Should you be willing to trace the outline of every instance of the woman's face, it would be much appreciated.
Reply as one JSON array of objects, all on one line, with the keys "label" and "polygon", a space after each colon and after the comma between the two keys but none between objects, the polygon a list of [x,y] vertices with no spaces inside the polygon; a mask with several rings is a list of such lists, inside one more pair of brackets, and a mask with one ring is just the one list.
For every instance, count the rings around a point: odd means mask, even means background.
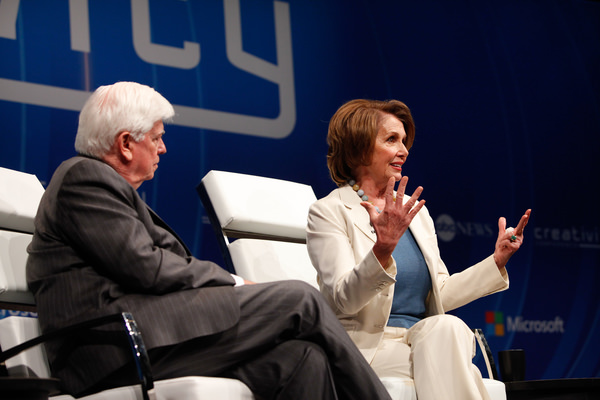
[{"label": "woman's face", "polygon": [[386,185],[390,177],[394,177],[397,182],[402,178],[402,167],[409,153],[405,145],[406,137],[407,136],[402,122],[394,116],[390,114],[384,114],[380,120],[378,132],[376,137],[373,151],[371,165],[359,167],[357,171],[357,179],[359,182],[368,177],[378,186]]}]

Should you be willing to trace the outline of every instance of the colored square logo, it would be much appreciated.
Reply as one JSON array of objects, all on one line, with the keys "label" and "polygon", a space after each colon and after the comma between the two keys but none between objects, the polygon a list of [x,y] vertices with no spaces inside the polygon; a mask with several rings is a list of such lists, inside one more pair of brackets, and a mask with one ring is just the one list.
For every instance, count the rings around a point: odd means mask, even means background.
[{"label": "colored square logo", "polygon": [[503,312],[493,311],[486,311],[485,316],[485,322],[486,326],[485,331],[485,335],[490,336],[504,336],[505,332],[504,321],[504,317]]}]

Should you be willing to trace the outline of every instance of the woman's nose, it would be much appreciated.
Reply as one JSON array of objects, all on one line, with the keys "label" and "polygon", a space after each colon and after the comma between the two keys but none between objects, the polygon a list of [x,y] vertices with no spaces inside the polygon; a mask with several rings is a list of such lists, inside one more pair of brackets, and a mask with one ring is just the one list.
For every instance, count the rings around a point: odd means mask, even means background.
[{"label": "woman's nose", "polygon": [[398,149],[397,153],[399,156],[406,157],[408,156],[409,152],[404,143],[401,143]]}]

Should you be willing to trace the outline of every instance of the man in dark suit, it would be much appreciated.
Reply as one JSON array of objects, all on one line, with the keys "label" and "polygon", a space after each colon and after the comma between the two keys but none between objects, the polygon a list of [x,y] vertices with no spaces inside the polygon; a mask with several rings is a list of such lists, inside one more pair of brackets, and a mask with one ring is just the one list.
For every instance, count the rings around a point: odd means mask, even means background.
[{"label": "man in dark suit", "polygon": [[[97,89],[81,110],[75,146],[80,155],[63,162],[56,171],[41,201],[35,222],[35,234],[28,250],[27,279],[36,299],[41,329],[46,331],[101,316],[124,311],[131,311],[143,334],[150,356],[154,376],[156,380],[191,375],[222,376],[240,379],[261,399],[388,399],[389,395],[318,292],[303,282],[288,281],[266,284],[246,284],[213,263],[194,258],[179,238],[141,199],[136,190],[144,181],[152,179],[161,155],[166,152],[163,121],[169,121],[175,113],[171,104],[152,88],[132,82],[121,82]],[[127,367],[125,358],[116,350],[83,345],[76,347],[67,363],[58,358],[61,342],[46,347],[53,374],[61,379],[67,392],[78,395],[129,383],[122,371]]]}]

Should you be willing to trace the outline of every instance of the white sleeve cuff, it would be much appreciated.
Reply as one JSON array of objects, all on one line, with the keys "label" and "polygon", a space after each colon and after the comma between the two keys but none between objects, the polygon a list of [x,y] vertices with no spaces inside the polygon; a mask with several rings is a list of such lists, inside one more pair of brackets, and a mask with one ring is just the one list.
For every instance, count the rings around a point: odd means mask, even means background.
[{"label": "white sleeve cuff", "polygon": [[231,274],[235,281],[235,283],[234,287],[242,286],[245,285],[245,282],[243,278],[234,274]]}]

